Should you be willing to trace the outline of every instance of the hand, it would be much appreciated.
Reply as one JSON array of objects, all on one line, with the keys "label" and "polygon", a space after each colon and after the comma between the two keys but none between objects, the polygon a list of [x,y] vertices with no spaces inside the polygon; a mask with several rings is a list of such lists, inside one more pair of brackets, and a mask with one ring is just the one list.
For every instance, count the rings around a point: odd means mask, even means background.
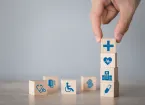
[{"label": "hand", "polygon": [[101,24],[107,24],[111,22],[117,15],[119,13],[120,13],[120,17],[114,32],[114,36],[116,40],[117,43],[121,42],[122,38],[129,28],[129,26],[130,24],[136,9],[138,6],[140,2],[140,0],[92,0],[92,7],[90,16],[91,18],[92,25],[93,31],[95,35],[97,43],[98,42],[100,42],[102,37],[103,37],[101,28]]}]

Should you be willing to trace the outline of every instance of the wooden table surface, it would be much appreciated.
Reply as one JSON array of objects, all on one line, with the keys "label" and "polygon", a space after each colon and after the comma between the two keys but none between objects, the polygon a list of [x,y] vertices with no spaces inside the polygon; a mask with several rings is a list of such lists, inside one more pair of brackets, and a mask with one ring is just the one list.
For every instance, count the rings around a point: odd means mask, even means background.
[{"label": "wooden table surface", "polygon": [[120,89],[120,96],[116,98],[100,98],[100,93],[99,89],[95,91],[81,93],[76,95],[61,95],[60,91],[56,93],[46,96],[34,96],[28,94],[28,81],[23,82],[19,81],[1,81],[0,84],[0,105],[145,105],[145,85],[141,84],[137,84],[131,85],[127,84],[125,85],[121,84]]}]

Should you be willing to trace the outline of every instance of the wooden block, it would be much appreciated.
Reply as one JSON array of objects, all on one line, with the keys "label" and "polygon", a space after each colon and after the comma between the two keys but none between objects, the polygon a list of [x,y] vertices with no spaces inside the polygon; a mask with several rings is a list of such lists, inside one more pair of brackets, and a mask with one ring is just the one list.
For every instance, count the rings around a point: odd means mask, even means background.
[{"label": "wooden block", "polygon": [[92,90],[96,90],[97,86],[96,83],[97,85],[97,78],[93,76],[91,77],[85,77],[81,76],[81,91],[83,91],[88,90],[86,91]]},{"label": "wooden block", "polygon": [[118,67],[114,68],[101,68],[100,73],[100,82],[114,82],[118,81]]},{"label": "wooden block", "polygon": [[106,68],[110,67],[114,68],[117,67],[117,53],[109,53],[111,54],[105,53],[101,53],[101,68]]},{"label": "wooden block", "polygon": [[76,94],[76,80],[61,80],[61,93],[64,94]]},{"label": "wooden block", "polygon": [[102,39],[101,42],[101,53],[116,53],[116,40],[115,39],[107,38],[106,39]]},{"label": "wooden block", "polygon": [[118,97],[119,95],[119,82],[109,82],[111,83],[106,82],[102,82],[100,88],[100,96],[105,97]]},{"label": "wooden block", "polygon": [[58,77],[54,76],[49,77],[51,76],[43,76],[43,80],[46,80],[47,82],[47,87],[48,93],[53,93],[58,91],[59,86],[59,82]]},{"label": "wooden block", "polygon": [[47,95],[47,82],[42,80],[38,80],[32,81],[30,79],[29,84],[29,94],[34,95]]}]

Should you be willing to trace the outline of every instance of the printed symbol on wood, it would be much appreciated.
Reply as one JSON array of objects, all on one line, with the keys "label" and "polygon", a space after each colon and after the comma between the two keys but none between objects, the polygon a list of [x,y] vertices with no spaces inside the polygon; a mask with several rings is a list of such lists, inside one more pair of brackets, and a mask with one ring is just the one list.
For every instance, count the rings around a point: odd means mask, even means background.
[{"label": "printed symbol on wood", "polygon": [[106,94],[109,92],[112,86],[109,84],[106,88],[104,92]]},{"label": "printed symbol on wood", "polygon": [[105,57],[104,60],[104,62],[108,65],[112,62],[112,58],[110,56],[109,58]]},{"label": "printed symbol on wood", "polygon": [[54,88],[55,84],[55,80],[50,79],[49,81],[48,79],[48,85],[50,88]]},{"label": "printed symbol on wood", "polygon": [[88,88],[92,88],[93,86],[93,82],[90,78],[87,82],[88,86]]},{"label": "printed symbol on wood", "polygon": [[37,88],[38,92],[43,93],[41,92],[46,92],[46,90],[43,86],[42,84],[38,84],[37,86],[36,84],[36,90]]},{"label": "printed symbol on wood", "polygon": [[70,91],[74,92],[74,89],[70,86],[72,85],[69,85],[68,81],[66,84],[65,91],[68,92],[72,92]]},{"label": "printed symbol on wood", "polygon": [[104,73],[106,74],[102,75],[102,80],[112,81],[112,75],[110,75],[109,71],[105,71]]},{"label": "printed symbol on wood", "polygon": [[111,47],[114,47],[113,43],[111,46],[110,41],[107,41],[107,44],[105,44],[102,46],[107,48],[107,51],[110,51]]}]

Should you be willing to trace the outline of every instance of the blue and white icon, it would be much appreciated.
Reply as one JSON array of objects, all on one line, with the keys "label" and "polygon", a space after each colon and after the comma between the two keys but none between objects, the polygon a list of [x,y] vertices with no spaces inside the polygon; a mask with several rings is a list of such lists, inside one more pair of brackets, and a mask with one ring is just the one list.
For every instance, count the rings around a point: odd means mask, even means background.
[{"label": "blue and white icon", "polygon": [[110,57],[107,58],[106,56],[104,59],[104,62],[108,65],[112,62],[112,58]]},{"label": "blue and white icon", "polygon": [[49,79],[48,82],[48,86],[51,88],[55,88],[53,87],[57,84],[55,84],[55,80]]},{"label": "blue and white icon", "polygon": [[87,82],[88,88],[92,88],[93,86],[93,82],[90,78]]},{"label": "blue and white icon", "polygon": [[74,92],[74,89],[70,86],[72,85],[69,85],[68,81],[66,84],[65,91],[68,92]]},{"label": "blue and white icon", "polygon": [[106,88],[104,92],[105,94],[109,93],[110,89],[111,89],[112,85],[109,84]]},{"label": "blue and white icon", "polygon": [[46,92],[46,90],[43,86],[42,84],[38,84],[37,83],[36,88],[40,94],[41,93]]},{"label": "blue and white icon", "polygon": [[114,46],[112,43],[111,45],[109,40],[108,39],[107,44],[105,44],[102,46],[107,48],[107,51],[110,51],[111,47],[115,47]]},{"label": "blue and white icon", "polygon": [[102,74],[102,80],[111,81],[112,81],[112,74],[111,76],[109,71],[105,71],[104,74],[103,76]]}]

